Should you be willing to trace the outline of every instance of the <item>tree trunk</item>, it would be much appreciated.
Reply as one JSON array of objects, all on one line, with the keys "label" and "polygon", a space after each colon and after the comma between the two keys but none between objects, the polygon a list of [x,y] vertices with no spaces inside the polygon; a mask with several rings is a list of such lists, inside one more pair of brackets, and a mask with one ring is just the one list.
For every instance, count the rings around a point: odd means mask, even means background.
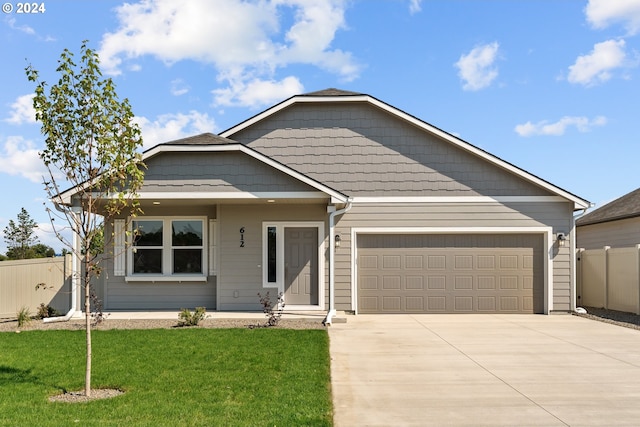
[{"label": "tree trunk", "polygon": [[85,269],[84,273],[85,291],[85,318],[86,340],[86,361],[85,384],[85,394],[87,397],[91,396],[91,364],[92,360],[91,325],[90,295],[90,281],[89,264],[86,258],[89,255],[85,255],[85,260],[84,264]]}]

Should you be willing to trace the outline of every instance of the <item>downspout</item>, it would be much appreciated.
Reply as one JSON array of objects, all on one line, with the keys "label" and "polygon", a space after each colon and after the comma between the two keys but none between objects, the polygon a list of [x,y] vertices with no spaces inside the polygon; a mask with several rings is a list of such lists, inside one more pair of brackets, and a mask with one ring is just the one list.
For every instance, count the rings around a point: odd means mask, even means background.
[{"label": "downspout", "polygon": [[335,206],[328,206],[327,210],[329,213],[329,289],[329,309],[326,317],[324,321],[324,325],[331,325],[333,317],[336,315],[335,304],[335,261],[334,263],[335,255],[335,218],[337,215],[341,215],[349,211],[352,206],[352,199],[348,198],[346,206],[342,209],[336,211]]},{"label": "downspout", "polygon": [[[77,287],[79,278],[78,271],[78,258],[75,251],[80,247],[78,234],[74,230],[73,235],[73,247],[74,249],[71,254],[72,258],[71,277],[71,309],[63,316],[49,317],[43,319],[43,323],[63,322],[69,321],[77,311]],[[56,208],[61,212],[62,210],[56,204]],[[65,274],[66,272],[66,259],[65,261]]]},{"label": "downspout", "polygon": [[577,235],[576,220],[585,215],[586,211],[590,208],[595,206],[592,202],[587,207],[583,208],[578,215],[572,215],[572,243],[571,247],[572,253],[572,258],[573,267],[571,275],[571,292],[574,297],[572,298],[571,303],[570,310],[579,313],[586,313],[586,310],[578,304],[577,297],[577,271],[578,266],[577,261]]}]

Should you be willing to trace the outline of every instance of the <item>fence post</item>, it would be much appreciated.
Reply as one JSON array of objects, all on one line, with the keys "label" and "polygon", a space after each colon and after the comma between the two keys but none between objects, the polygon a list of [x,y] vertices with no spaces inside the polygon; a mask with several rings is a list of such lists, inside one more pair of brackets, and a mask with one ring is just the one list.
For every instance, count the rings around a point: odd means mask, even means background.
[{"label": "fence post", "polygon": [[577,248],[576,251],[576,295],[577,293],[576,301],[577,299],[576,306],[578,307],[582,307],[582,297],[583,293],[582,292],[583,288],[582,277],[583,277],[582,272],[582,253],[584,250],[584,248]]},{"label": "fence post", "polygon": [[604,246],[603,251],[604,249],[604,275],[603,273],[604,284],[603,289],[604,287],[604,308],[608,310],[608,295],[609,279],[608,275],[609,265],[609,252],[610,246]]}]

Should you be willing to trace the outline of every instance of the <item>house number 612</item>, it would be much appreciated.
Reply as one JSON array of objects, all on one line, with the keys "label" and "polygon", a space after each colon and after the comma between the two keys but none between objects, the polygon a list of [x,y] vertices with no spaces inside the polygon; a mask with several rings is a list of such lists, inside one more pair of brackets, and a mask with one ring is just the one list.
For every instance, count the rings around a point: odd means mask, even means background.
[{"label": "house number 612", "polygon": [[239,231],[240,233],[240,247],[245,247],[244,235],[245,229],[244,227],[241,227]]}]

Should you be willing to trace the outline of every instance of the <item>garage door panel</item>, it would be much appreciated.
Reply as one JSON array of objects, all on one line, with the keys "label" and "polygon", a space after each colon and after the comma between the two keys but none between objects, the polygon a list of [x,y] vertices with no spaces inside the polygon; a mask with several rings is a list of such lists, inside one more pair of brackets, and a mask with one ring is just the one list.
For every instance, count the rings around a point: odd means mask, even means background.
[{"label": "garage door panel", "polygon": [[405,268],[408,269],[418,269],[420,270],[424,268],[424,256],[420,255],[406,255],[405,258]]},{"label": "garage door panel", "polygon": [[407,276],[406,279],[406,285],[405,289],[408,290],[420,290],[420,291],[424,290],[424,279],[426,279],[422,276]]},{"label": "garage door panel", "polygon": [[378,288],[378,277],[376,276],[363,276],[360,278],[361,288],[364,291],[373,290],[377,290]]},{"label": "garage door panel", "polygon": [[405,300],[406,304],[406,308],[405,306],[407,312],[417,312],[419,313],[424,312],[424,297],[420,296],[416,296],[412,297],[407,297]]},{"label": "garage door panel", "polygon": [[376,296],[361,296],[359,299],[360,310],[365,313],[375,313],[380,311],[378,304],[379,298]]},{"label": "garage door panel", "polygon": [[457,290],[469,290],[473,289],[473,277],[471,276],[462,276],[456,275],[454,278],[454,289]]},{"label": "garage door panel", "polygon": [[473,296],[454,296],[454,312],[473,312]]},{"label": "garage door panel", "polygon": [[383,290],[400,290],[401,288],[401,276],[383,276],[382,287]]},{"label": "garage door panel", "polygon": [[496,312],[496,297],[492,296],[479,296],[477,299],[478,306],[477,308],[479,312]]},{"label": "garage door panel", "polygon": [[401,300],[402,300],[400,296],[383,296],[382,299],[382,311],[389,313],[396,313],[401,311]]},{"label": "garage door panel", "polygon": [[427,312],[439,312],[446,313],[446,298],[443,296],[427,296]]},{"label": "garage door panel", "polygon": [[[543,312],[543,262],[542,239],[540,235],[498,236],[470,235],[465,236],[447,235],[377,236],[359,235],[358,240],[358,308],[360,313],[390,312],[417,312],[436,313],[489,312],[523,313]],[[442,243],[455,244],[459,247],[437,247]]]},{"label": "garage door panel", "polygon": [[478,276],[478,289],[481,290],[495,290],[496,288],[496,280],[495,276]]}]

